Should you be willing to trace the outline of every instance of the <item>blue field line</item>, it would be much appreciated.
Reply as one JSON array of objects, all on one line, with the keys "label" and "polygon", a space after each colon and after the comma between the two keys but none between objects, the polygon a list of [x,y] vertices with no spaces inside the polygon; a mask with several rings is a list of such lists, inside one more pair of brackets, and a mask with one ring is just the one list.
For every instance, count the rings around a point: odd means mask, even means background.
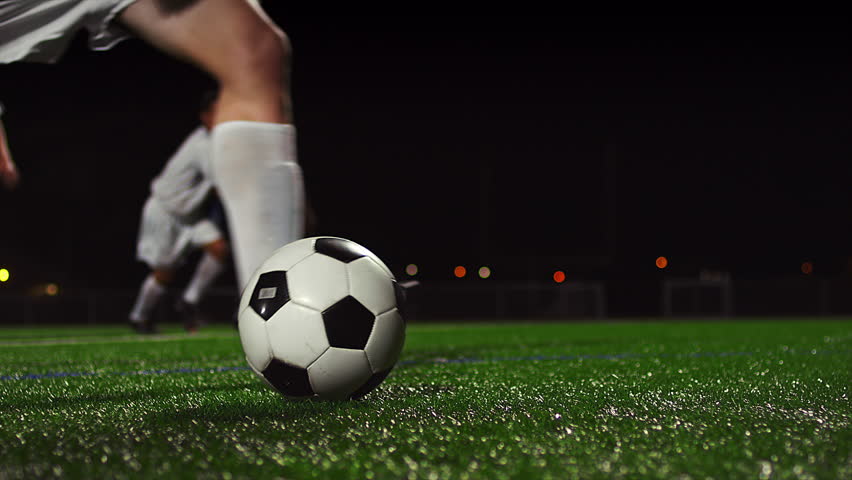
[{"label": "blue field line", "polygon": [[76,377],[93,376],[102,375],[97,372],[50,372],[52,373],[38,374],[12,375],[0,376],[0,380],[6,381],[11,380],[34,380],[50,378]]},{"label": "blue field line", "polygon": [[[634,353],[600,354],[547,355],[498,357],[489,358],[465,357],[450,359],[439,358],[401,361],[397,364],[401,368],[423,365],[464,364],[545,361],[611,360],[658,358],[717,358],[760,355],[760,352],[736,351],[732,352],[711,352],[677,353],[668,354],[662,353]],[[118,376],[161,375],[184,373],[214,373],[251,370],[249,366],[232,366],[231,367],[197,368],[161,369],[123,372],[53,372],[41,374],[9,375],[0,375],[0,381],[33,380],[72,377]],[[852,348],[843,350],[801,351],[793,351],[781,352],[785,355],[827,355],[852,353]]]}]

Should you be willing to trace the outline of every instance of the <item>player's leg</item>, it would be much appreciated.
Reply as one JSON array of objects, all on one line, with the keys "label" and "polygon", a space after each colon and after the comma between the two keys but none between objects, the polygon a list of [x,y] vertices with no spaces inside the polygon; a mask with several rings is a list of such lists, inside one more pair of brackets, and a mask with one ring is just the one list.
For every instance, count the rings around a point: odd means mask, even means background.
[{"label": "player's leg", "polygon": [[203,246],[204,253],[182,297],[183,301],[193,305],[197,305],[203,297],[209,287],[217,277],[221,274],[225,267],[228,251],[227,242],[222,238]]},{"label": "player's leg", "polygon": [[253,273],[275,250],[286,244],[303,237],[304,188],[301,169],[296,160],[296,148],[295,129],[290,125],[253,122],[226,122],[215,127],[212,137],[212,145],[214,181],[224,203],[230,229],[239,288],[243,289]]},{"label": "player's leg", "polygon": [[201,323],[198,311],[198,305],[209,288],[224,270],[229,248],[225,239],[221,237],[203,246],[204,253],[194,273],[183,294],[177,303],[176,309],[183,318],[183,323],[186,330],[193,332],[199,328]]},{"label": "player's leg", "polygon": [[289,90],[289,43],[284,33],[272,23],[254,0],[202,0],[177,2],[182,6],[175,9],[164,8],[171,3],[166,0],[139,0],[122,12],[121,20],[140,36],[166,52],[194,63],[214,76],[219,81],[220,93],[212,136],[213,171],[215,183],[225,205],[230,226],[239,286],[243,287],[255,269],[277,248],[303,236],[303,187],[300,167],[296,161],[295,130],[293,126]]},{"label": "player's leg", "polygon": [[129,317],[130,322],[133,329],[140,333],[155,333],[156,329],[151,317],[155,309],[159,303],[166,294],[169,286],[172,283],[173,275],[172,271],[164,268],[155,268],[146,278],[143,282]]},{"label": "player's leg", "polygon": [[289,42],[285,35],[264,13],[255,0],[137,0],[122,12],[119,19],[140,37],[168,54],[193,63],[214,76],[219,83],[220,95],[214,123],[238,120],[279,123],[292,123],[288,82],[289,56]]},{"label": "player's leg", "polygon": [[137,243],[137,259],[150,267],[151,271],[143,282],[134,305],[129,316],[132,328],[141,333],[151,333],[155,330],[152,315],[156,307],[168,292],[169,287],[173,281],[175,268],[192,239],[192,230],[184,226],[160,205],[154,197],[150,197],[143,206]]}]

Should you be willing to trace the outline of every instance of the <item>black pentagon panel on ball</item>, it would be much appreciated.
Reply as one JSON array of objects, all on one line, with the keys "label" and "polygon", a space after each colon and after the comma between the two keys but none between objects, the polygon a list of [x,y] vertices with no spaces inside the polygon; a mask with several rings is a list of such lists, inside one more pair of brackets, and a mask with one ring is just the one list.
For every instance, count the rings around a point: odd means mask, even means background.
[{"label": "black pentagon panel on ball", "polygon": [[265,378],[278,390],[284,395],[290,397],[307,397],[315,394],[310,384],[307,370],[302,368],[293,366],[273,358],[268,367],[262,372]]},{"label": "black pentagon panel on ball", "polygon": [[375,320],[375,316],[365,307],[352,296],[347,296],[330,307],[322,313],[326,333],[330,346],[334,347],[352,349],[364,349],[372,331]]},{"label": "black pentagon panel on ball", "polygon": [[359,245],[350,241],[338,238],[320,238],[316,240],[314,248],[316,252],[320,253],[338,260],[344,263],[348,263],[362,257],[367,256],[367,251]]},{"label": "black pentagon panel on ball", "polygon": [[284,305],[289,301],[289,292],[287,286],[287,277],[285,271],[270,271],[260,275],[253,291],[249,304],[252,309],[264,320],[268,320]]},{"label": "black pentagon panel on ball", "polygon": [[373,374],[364,384],[351,394],[350,399],[359,400],[361,399],[381,384],[390,373],[392,369],[388,369]]}]

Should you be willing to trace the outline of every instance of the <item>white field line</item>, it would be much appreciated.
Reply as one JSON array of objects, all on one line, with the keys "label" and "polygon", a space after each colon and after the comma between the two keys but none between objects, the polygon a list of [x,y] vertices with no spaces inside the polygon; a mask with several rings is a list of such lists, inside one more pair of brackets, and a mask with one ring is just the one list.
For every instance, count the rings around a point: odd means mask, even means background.
[{"label": "white field line", "polygon": [[166,342],[194,340],[225,339],[238,337],[237,332],[231,333],[205,333],[189,334],[183,333],[167,334],[139,335],[133,334],[122,336],[98,336],[80,337],[46,338],[26,340],[0,341],[0,347],[33,347],[67,345],[92,345],[122,343],[159,342]]}]

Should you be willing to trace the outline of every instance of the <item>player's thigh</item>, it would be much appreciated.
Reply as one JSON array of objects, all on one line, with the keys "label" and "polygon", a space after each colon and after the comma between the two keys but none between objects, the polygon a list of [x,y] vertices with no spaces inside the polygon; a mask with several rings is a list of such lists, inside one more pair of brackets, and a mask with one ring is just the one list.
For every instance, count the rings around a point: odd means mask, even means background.
[{"label": "player's thigh", "polygon": [[156,280],[160,285],[169,285],[173,282],[174,278],[174,271],[169,267],[156,267],[152,270],[152,274]]},{"label": "player's thigh", "polygon": [[280,82],[283,74],[282,60],[287,54],[286,37],[265,14],[255,0],[138,0],[122,12],[119,20],[149,43],[166,52],[194,63],[224,83],[254,81],[265,81]]},{"label": "player's thigh", "polygon": [[218,260],[224,261],[228,254],[228,245],[224,238],[220,238],[208,243],[203,246],[204,251]]}]

